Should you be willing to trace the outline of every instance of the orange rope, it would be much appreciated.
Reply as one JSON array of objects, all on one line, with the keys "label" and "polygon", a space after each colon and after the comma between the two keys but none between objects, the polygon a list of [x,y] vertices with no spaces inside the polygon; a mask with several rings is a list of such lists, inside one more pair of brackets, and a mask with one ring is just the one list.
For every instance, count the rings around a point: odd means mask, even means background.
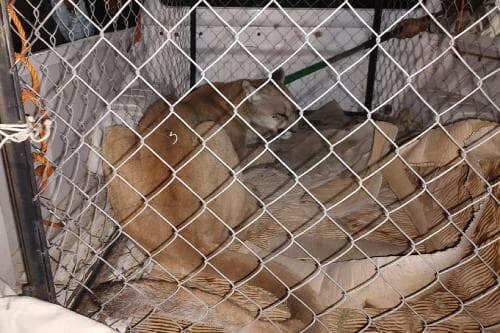
[{"label": "orange rope", "polygon": [[459,12],[457,16],[457,19],[455,23],[455,34],[457,35],[461,32],[462,28],[463,17],[465,5],[464,0],[461,0],[460,4],[460,8]]},{"label": "orange rope", "polygon": [[134,45],[139,42],[142,36],[142,31],[141,33],[142,27],[142,12],[139,12],[136,22],[136,26],[133,33],[132,45]]},{"label": "orange rope", "polygon": [[[37,95],[39,90],[39,80],[37,72],[26,56],[27,50],[27,43],[26,34],[19,18],[11,5],[13,0],[7,0],[7,10],[10,20],[16,29],[21,41],[21,51],[14,54],[15,59],[23,64],[30,75],[31,81],[31,87],[22,89],[20,93],[22,102],[24,105],[27,101],[31,101],[36,108],[40,116],[39,133],[42,138],[46,132],[43,123],[48,117],[46,112],[42,107]],[[33,161],[38,164],[35,168],[35,175],[40,177],[39,187],[39,191],[42,192],[45,190],[48,183],[48,178],[53,174],[53,168],[50,163],[45,157],[48,149],[48,141],[46,140],[41,142],[39,152],[32,153]]]},{"label": "orange rope", "polygon": [[52,227],[61,228],[65,226],[65,224],[61,222],[53,222],[49,220],[45,219],[43,221],[42,219],[42,224],[48,227]]}]

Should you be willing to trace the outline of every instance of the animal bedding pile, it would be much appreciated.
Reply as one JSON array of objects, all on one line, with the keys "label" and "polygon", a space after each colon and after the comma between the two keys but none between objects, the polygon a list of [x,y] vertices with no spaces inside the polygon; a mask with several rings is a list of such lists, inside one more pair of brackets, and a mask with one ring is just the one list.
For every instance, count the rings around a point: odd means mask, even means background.
[{"label": "animal bedding pile", "polygon": [[[498,235],[500,228],[499,208],[500,142],[499,124],[471,119],[432,129],[396,148],[397,128],[388,122],[360,123],[338,128],[323,115],[317,114],[310,119],[316,126],[298,125],[290,139],[274,141],[269,147],[273,154],[259,147],[231,173],[227,168],[222,148],[228,141],[221,130],[208,141],[209,152],[196,142],[190,143],[192,151],[168,167],[164,163],[173,159],[168,149],[158,152],[161,142],[145,141],[154,148],[145,147],[130,130],[119,126],[108,129],[103,144],[104,155],[115,169],[109,167],[111,205],[124,231],[124,241],[133,242],[142,254],[139,268],[121,276],[111,269],[82,300],[78,311],[106,322],[124,319],[135,332],[177,332],[186,329],[196,332],[299,332],[355,332],[364,328],[368,331],[415,332],[431,325],[436,332],[477,332],[479,328],[495,325],[500,321],[498,279],[500,269]],[[214,133],[215,124],[206,124],[204,133]],[[121,257],[116,253],[108,260],[113,266]],[[219,159],[212,156],[212,152],[222,153]]]}]

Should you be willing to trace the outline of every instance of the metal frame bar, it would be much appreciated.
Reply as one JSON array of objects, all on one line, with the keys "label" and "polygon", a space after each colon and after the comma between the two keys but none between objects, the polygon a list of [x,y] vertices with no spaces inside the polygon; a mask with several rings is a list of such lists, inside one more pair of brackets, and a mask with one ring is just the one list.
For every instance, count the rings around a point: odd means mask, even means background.
[{"label": "metal frame bar", "polygon": [[196,62],[197,48],[196,41],[197,43],[197,25],[197,12],[196,7],[190,14],[190,58],[193,60],[190,64],[190,87],[193,87],[196,83],[196,67],[194,62]]},{"label": "metal frame bar", "polygon": [[[376,8],[379,6],[386,9],[405,9],[410,8],[416,4],[417,0],[398,1],[368,0],[351,0],[350,3],[354,8],[367,9]],[[285,8],[309,9],[316,8],[336,8],[343,4],[343,0],[286,0],[284,1],[280,1],[280,5]],[[270,0],[208,0],[209,4],[214,7],[262,7],[267,4]],[[271,5],[271,7],[276,7],[275,5]],[[204,4],[199,5],[204,7]]]},{"label": "metal frame bar", "polygon": [[[365,103],[366,108],[371,109],[372,107],[376,75],[378,55],[378,45],[370,54],[369,59],[367,75],[367,82],[365,92]],[[382,4],[382,0],[376,1],[377,5],[375,9],[372,27],[376,33],[380,33],[382,15],[383,9]]]},{"label": "metal frame bar", "polygon": [[123,237],[122,232],[118,227],[110,238],[110,239],[114,240],[108,245],[107,244],[104,251],[100,253],[99,258],[92,266],[92,268],[88,270],[90,272],[81,286],[77,287],[70,297],[69,303],[67,304],[72,311],[77,311],[78,307],[81,303],[82,299],[85,294],[87,290],[84,286],[92,288],[95,284],[95,282],[102,270],[104,265],[104,261],[111,255],[113,250],[119,242],[121,237]]},{"label": "metal frame bar", "polygon": [[[38,201],[34,199],[37,189],[37,185],[33,170],[33,166],[31,158],[31,148],[28,142],[20,143],[6,143],[2,150],[9,189],[16,225],[28,283],[23,286],[23,294],[52,302],[56,301],[54,285],[50,266],[50,262],[42,220],[41,209]],[[8,18],[5,5],[5,1],[1,1],[0,6],[1,11],[0,20],[0,74],[0,123],[25,123],[25,119],[23,109],[20,103],[17,73],[13,70],[11,37]]]}]

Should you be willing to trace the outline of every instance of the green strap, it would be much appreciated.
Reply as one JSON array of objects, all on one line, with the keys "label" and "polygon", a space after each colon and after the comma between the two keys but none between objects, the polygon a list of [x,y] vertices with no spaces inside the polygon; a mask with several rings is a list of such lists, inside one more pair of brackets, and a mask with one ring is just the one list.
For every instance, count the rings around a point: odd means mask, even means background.
[{"label": "green strap", "polygon": [[322,61],[312,65],[295,72],[285,76],[284,80],[284,84],[286,85],[299,79],[315,72],[327,66],[327,62]]},{"label": "green strap", "polygon": [[[328,62],[321,61],[312,65],[290,74],[284,77],[284,84],[286,85],[297,80],[313,73],[327,66],[327,62],[332,64],[342,59],[349,57],[358,52],[364,49],[372,47],[377,41],[373,38],[366,41],[359,45],[327,59],[325,60]],[[381,38],[381,42],[384,42],[392,38],[396,37],[397,29],[393,29],[393,30],[385,34]]]}]

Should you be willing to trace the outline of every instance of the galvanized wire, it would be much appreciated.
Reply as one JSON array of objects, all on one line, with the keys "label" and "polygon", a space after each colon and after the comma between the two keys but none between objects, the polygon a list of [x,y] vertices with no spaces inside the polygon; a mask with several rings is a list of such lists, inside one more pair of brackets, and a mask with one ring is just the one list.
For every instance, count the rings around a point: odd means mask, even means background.
[{"label": "galvanized wire", "polygon": [[[373,315],[368,309],[357,309],[368,319],[364,329],[403,307],[420,319],[426,331],[458,315],[469,315],[481,329],[487,328],[466,307],[498,290],[499,272],[483,258],[480,252],[498,241],[498,234],[484,244],[477,245],[465,235],[455,221],[462,212],[488,200],[499,201],[492,190],[499,186],[485,178],[477,166],[466,159],[467,154],[498,133],[498,129],[488,138],[465,150],[445,125],[468,118],[476,118],[499,122],[498,62],[477,59],[459,50],[476,47],[490,57],[498,57],[500,46],[497,39],[474,38],[475,22],[470,23],[459,33],[452,32],[436,14],[441,3],[395,1],[407,9],[384,9],[380,33],[373,30],[373,10],[356,8],[350,1],[343,1],[334,8],[289,9],[290,4],[273,0],[262,2],[259,7],[226,9],[212,6],[210,1],[200,0],[188,7],[175,6],[176,2],[144,1],[105,1],[106,16],[96,10],[97,1],[52,1],[53,9],[44,17],[39,15],[35,3],[31,8],[35,18],[30,20],[25,12],[14,6],[24,25],[31,27],[30,43],[41,42],[44,50],[27,54],[39,71],[41,79],[40,98],[54,124],[47,157],[55,169],[45,192],[39,194],[45,217],[58,299],[65,306],[74,306],[80,292],[92,290],[96,270],[109,272],[108,279],[118,280],[129,286],[137,279],[148,275],[157,253],[167,248],[172,240],[152,254],[134,239],[120,240],[128,237],[110,204],[107,191],[112,180],[105,177],[103,168],[110,165],[103,155],[101,144],[105,130],[114,124],[124,126],[142,140],[140,145],[168,165],[143,139],[135,127],[145,109],[159,98],[172,106],[171,96],[176,96],[176,106],[195,88],[188,85],[193,74],[197,82],[210,85],[234,110],[239,109],[213,83],[246,78],[266,78],[280,66],[290,72],[362,43],[372,36],[380,37],[406,18],[429,15],[438,33],[425,32],[414,38],[377,42],[373,47],[293,83],[290,88],[296,99],[290,99],[301,115],[290,127],[305,123],[328,149],[328,153],[306,170],[295,170],[272,148],[279,138],[267,140],[237,111],[231,119],[240,119],[264,144],[264,150],[247,163],[247,168],[234,170],[206,143],[224,128],[203,139],[183,118],[173,113],[203,144],[203,149],[232,173],[232,179],[215,195],[207,199],[201,197],[177,174],[200,154],[195,154],[183,162],[162,189],[177,180],[203,204],[203,208],[177,228],[160,213],[159,218],[176,230],[177,238],[189,243],[179,232],[193,223],[203,213],[209,213],[229,230],[233,229],[209,205],[234,183],[243,188],[259,205],[260,213],[246,222],[245,228],[251,228],[265,214],[288,236],[288,242],[263,257],[239,238],[241,230],[236,230],[224,244],[208,256],[191,244],[192,249],[231,286],[229,292],[215,304],[205,304],[206,312],[211,311],[237,293],[259,310],[255,320],[266,318],[266,310],[279,307],[293,297],[309,310],[313,319],[301,331],[317,325],[328,330],[325,318],[352,296],[354,291],[370,284],[378,276],[390,285],[390,278],[382,271],[410,256],[424,254],[420,246],[450,226],[473,245],[473,256],[442,271],[436,271],[432,262],[425,262],[435,273],[435,280],[412,295],[403,295],[394,287],[402,302],[389,311]],[[308,117],[310,110],[315,110],[334,99],[343,110],[365,114],[363,125],[382,135],[394,152],[393,158],[366,174],[359,174],[336,149],[353,138],[362,126],[350,129],[345,136],[333,143]],[[351,197],[354,192],[332,206],[321,202],[303,182],[305,177],[330,158],[336,160],[383,216],[379,225],[355,236],[329,213]],[[402,151],[430,132],[432,128],[440,128],[461,153],[461,158],[432,178],[425,177],[401,156]],[[418,194],[398,205],[389,207],[367,187],[367,181],[394,160],[400,160],[420,185]],[[485,184],[487,192],[456,210],[448,209],[430,189],[434,183],[464,164]],[[242,178],[243,172],[265,154],[271,156],[290,177],[290,186],[270,200],[262,200]],[[424,195],[440,208],[447,223],[417,240],[404,229],[393,215]],[[442,281],[446,272],[457,269],[476,258],[498,282],[478,293],[476,298],[463,300]],[[295,189],[305,192],[322,212],[302,230],[291,230],[273,214],[271,207]],[[408,250],[390,263],[380,266],[357,242],[372,236],[382,224],[392,226],[408,244]],[[376,268],[378,274],[348,291],[330,275],[327,268],[353,249]],[[233,282],[209,261],[234,243],[260,259],[260,267],[241,281]],[[342,232],[349,245],[324,260],[317,257],[300,240],[325,221]],[[315,270],[291,288],[268,265],[291,248],[299,249],[307,260],[315,265]],[[321,275],[345,294],[341,301],[318,313],[298,296],[298,291]],[[436,286],[450,293],[459,305],[458,310],[435,320],[428,319],[410,302]],[[266,308],[241,291],[263,269],[286,287],[287,294]],[[375,48],[379,51],[372,108],[367,108],[364,102],[369,55]],[[39,38],[39,31],[49,19],[54,19],[67,43],[56,45],[56,40]],[[177,285],[178,289],[188,293],[199,302],[205,303],[187,286],[202,269],[196,270],[181,280],[169,272],[169,267],[160,267]],[[145,208],[158,212],[150,203],[155,196],[147,198],[116,172],[130,157],[113,167],[113,176],[127,184],[145,201]],[[190,20],[196,14],[197,28],[197,59],[190,59]],[[400,131],[398,138],[389,138],[376,118],[396,123]],[[500,9],[497,5],[475,18],[476,22],[486,21]],[[128,261],[113,261],[108,254],[116,250],[115,244]],[[69,10],[72,21],[60,18]],[[21,80],[26,80],[26,74],[19,65]],[[156,308],[169,301],[165,298]],[[197,73],[188,71],[193,65]]]}]

